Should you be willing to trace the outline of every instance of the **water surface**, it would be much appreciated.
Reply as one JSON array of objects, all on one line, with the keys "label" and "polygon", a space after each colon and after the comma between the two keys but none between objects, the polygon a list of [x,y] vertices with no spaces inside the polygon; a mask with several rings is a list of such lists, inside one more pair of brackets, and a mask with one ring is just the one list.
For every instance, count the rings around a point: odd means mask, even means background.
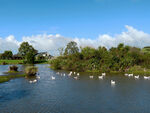
[{"label": "water surface", "polygon": [[[0,112],[5,113],[63,113],[146,113],[150,112],[150,80],[145,80],[141,77],[138,81],[133,78],[129,78],[122,75],[109,75],[104,78],[104,80],[98,80],[96,73],[94,79],[90,79],[88,75],[95,75],[91,73],[82,73],[78,81],[72,78],[74,77],[63,76],[57,75],[55,71],[48,68],[49,65],[43,64],[41,65],[36,65],[39,69],[39,74],[40,78],[37,83],[30,84],[28,80],[24,78],[14,79],[8,82],[0,84]],[[7,71],[8,65],[0,66],[0,72],[2,76],[2,72]],[[111,86],[110,80],[116,80],[116,86]],[[51,76],[55,76],[56,78],[55,80],[51,80]],[[59,71],[62,73],[67,73],[69,72]],[[20,67],[21,70],[21,64]]]}]

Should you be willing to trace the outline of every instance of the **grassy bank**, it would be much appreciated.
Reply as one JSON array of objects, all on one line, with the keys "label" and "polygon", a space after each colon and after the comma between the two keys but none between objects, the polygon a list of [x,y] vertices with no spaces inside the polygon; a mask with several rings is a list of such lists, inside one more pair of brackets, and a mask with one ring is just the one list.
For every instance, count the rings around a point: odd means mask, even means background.
[{"label": "grassy bank", "polygon": [[4,76],[0,76],[0,83],[6,82],[12,79],[16,78],[25,77],[25,75],[23,74],[21,75],[10,75]]},{"label": "grassy bank", "polygon": [[5,61],[5,64],[23,64],[23,60],[0,60],[0,65],[2,65]]},{"label": "grassy bank", "polygon": [[[0,65],[3,65],[3,63],[8,64],[23,64],[23,60],[0,60]],[[45,60],[37,60],[36,59],[35,64],[47,64],[49,62]]]}]

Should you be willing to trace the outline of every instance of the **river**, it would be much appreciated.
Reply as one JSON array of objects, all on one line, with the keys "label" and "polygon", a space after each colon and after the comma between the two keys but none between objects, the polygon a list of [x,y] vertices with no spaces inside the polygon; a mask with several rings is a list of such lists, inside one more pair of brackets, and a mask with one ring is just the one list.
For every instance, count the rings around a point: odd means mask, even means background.
[{"label": "river", "polygon": [[[126,77],[122,74],[118,75],[107,75],[103,80],[99,80],[97,76],[100,74],[86,73],[80,73],[80,76],[78,80],[76,80],[72,77],[66,76],[69,72],[65,71],[60,71],[58,72],[67,74],[63,76],[56,74],[58,71],[55,71],[49,68],[47,64],[38,64],[38,75],[41,78],[35,83],[29,83],[29,80],[24,78],[19,78],[8,81],[10,82],[0,83],[0,113],[150,113],[150,80],[144,80],[142,76],[137,80],[132,77]],[[6,66],[0,65],[0,75],[7,71],[9,65],[4,65]],[[117,85],[111,85],[109,80],[115,80]],[[92,79],[89,78],[90,75],[94,75],[94,78]],[[22,70],[22,65],[19,65],[19,69]],[[54,75],[55,80],[50,79]]]}]

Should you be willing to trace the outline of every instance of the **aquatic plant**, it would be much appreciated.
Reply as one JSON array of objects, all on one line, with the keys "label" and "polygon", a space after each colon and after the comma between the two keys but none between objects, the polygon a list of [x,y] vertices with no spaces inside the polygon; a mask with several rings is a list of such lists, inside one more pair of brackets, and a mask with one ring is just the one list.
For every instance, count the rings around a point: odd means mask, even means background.
[{"label": "aquatic plant", "polygon": [[18,71],[18,67],[15,65],[13,65],[9,67],[9,72],[17,72]]},{"label": "aquatic plant", "polygon": [[25,74],[28,76],[35,76],[38,70],[38,68],[34,66],[27,66],[25,69]]}]

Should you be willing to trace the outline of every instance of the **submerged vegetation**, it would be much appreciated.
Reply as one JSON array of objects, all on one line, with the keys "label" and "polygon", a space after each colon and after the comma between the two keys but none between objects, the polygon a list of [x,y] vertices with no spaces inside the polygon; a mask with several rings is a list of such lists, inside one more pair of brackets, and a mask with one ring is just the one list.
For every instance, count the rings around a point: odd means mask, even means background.
[{"label": "submerged vegetation", "polygon": [[97,49],[90,47],[86,47],[78,49],[76,42],[70,42],[65,49],[64,54],[50,61],[51,68],[55,69],[70,70],[74,71],[93,72],[138,72],[150,72],[150,55],[148,47],[145,49],[144,50],[139,48],[129,46],[125,46],[125,45],[121,43],[117,47],[113,47],[109,49],[109,50],[104,47],[98,47]]},{"label": "submerged vegetation", "polygon": [[9,81],[10,80],[14,78],[26,77],[24,76],[27,76],[23,74],[21,75],[10,75],[4,76],[0,76],[0,83]]}]

